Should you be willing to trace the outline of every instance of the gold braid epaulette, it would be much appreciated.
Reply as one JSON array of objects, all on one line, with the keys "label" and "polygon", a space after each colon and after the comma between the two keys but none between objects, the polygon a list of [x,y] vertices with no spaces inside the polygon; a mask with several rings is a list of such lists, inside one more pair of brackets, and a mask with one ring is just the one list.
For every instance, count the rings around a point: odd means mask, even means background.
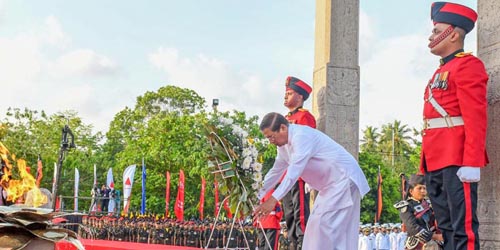
[{"label": "gold braid epaulette", "polygon": [[308,111],[308,110],[303,108],[299,108],[299,111]]},{"label": "gold braid epaulette", "polygon": [[473,54],[471,53],[473,52],[462,52],[455,54],[455,57],[460,57],[458,58],[462,57],[465,57]]}]

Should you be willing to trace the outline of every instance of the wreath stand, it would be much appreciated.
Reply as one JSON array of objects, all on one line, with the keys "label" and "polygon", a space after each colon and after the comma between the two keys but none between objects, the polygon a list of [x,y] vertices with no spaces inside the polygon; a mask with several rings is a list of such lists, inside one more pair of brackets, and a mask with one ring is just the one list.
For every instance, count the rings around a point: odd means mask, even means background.
[{"label": "wreath stand", "polygon": [[[239,181],[243,191],[243,197],[247,197],[248,192],[244,184],[239,176],[237,171],[233,170],[231,167],[234,160],[232,156],[229,153],[226,146],[221,139],[215,132],[211,132],[209,136],[214,137],[219,145],[222,146],[228,159],[227,161],[221,161],[215,156],[215,160],[217,164],[214,169],[211,173],[215,175],[220,174],[223,179],[231,178],[231,177],[235,176]],[[208,248],[211,240],[222,209],[223,209],[223,205],[230,196],[229,194],[219,205],[219,209],[211,230],[210,236],[204,249],[215,249],[213,248]],[[234,250],[255,250],[250,248],[246,235],[243,230],[243,236],[246,247],[229,248],[229,240],[227,241],[225,246],[221,249]],[[242,200],[240,199],[237,204],[235,215],[232,220],[229,236],[231,237],[233,232],[234,226],[236,222],[237,215],[239,211]],[[259,228],[264,236],[268,248],[272,249],[271,245],[267,236],[264,229],[259,222]],[[214,151],[214,142],[211,140],[209,140],[212,151]],[[253,202],[249,199],[251,207],[254,211],[255,208]],[[244,228],[240,220],[237,222],[240,226],[240,228]]]}]

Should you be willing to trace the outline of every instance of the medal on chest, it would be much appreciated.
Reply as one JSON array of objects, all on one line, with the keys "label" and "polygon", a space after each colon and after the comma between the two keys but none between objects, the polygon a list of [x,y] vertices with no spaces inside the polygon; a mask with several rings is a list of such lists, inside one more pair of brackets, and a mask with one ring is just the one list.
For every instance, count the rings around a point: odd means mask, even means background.
[{"label": "medal on chest", "polygon": [[430,84],[430,88],[433,89],[439,89],[446,90],[448,86],[448,83],[449,71],[443,71],[445,72],[440,72],[435,74],[433,79],[431,80]]}]

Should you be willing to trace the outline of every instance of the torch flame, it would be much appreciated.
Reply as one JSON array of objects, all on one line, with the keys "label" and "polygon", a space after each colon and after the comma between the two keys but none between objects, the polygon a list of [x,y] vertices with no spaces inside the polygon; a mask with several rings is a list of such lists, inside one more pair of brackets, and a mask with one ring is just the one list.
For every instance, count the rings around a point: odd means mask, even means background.
[{"label": "torch flame", "polygon": [[[16,160],[15,154],[10,154],[8,149],[0,142],[0,155],[2,162],[2,166],[1,171],[3,174],[0,179],[0,184],[7,192],[7,201],[11,201],[15,202],[20,198],[27,192],[31,191],[33,199],[31,205],[35,207],[41,206],[47,202],[47,197],[43,195],[36,185],[35,178],[31,174],[27,172],[26,167],[26,161],[22,159]],[[19,174],[20,179],[18,180],[11,179],[12,177],[13,166],[10,163],[9,159],[9,155],[14,162],[17,162],[17,171]]]}]

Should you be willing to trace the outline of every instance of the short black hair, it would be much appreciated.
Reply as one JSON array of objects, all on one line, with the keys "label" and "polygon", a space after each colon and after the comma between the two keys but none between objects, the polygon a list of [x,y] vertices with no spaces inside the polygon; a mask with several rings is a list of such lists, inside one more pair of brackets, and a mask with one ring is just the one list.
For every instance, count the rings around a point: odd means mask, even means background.
[{"label": "short black hair", "polygon": [[287,119],[282,115],[278,113],[274,112],[272,112],[265,115],[259,127],[262,132],[265,128],[269,128],[271,131],[276,132],[280,129],[281,125],[286,125],[288,128],[289,123]]}]

